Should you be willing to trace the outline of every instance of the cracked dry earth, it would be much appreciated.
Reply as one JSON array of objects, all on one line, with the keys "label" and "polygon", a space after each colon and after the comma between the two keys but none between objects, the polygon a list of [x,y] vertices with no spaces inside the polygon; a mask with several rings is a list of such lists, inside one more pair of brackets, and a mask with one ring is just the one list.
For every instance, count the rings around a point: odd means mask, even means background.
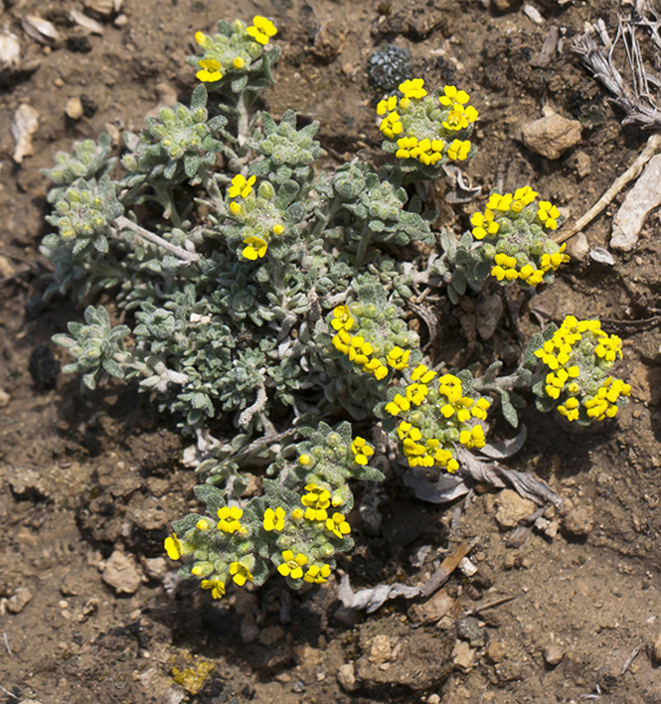
[{"label": "cracked dry earth", "polygon": [[[356,589],[394,581],[415,584],[427,579],[437,562],[465,542],[475,542],[469,560],[428,600],[392,601],[371,614],[349,612],[337,600],[337,581],[308,592],[290,593],[271,582],[259,592],[235,592],[219,603],[191,585],[177,585],[161,549],[171,521],[196,504],[192,491],[196,479],[179,463],[184,446],[169,419],[158,416],[135,390],[112,384],[94,393],[82,390],[78,380],[56,373],[64,355],[49,340],[82,312],[66,300],[41,301],[46,264],[37,248],[45,228],[47,182],[39,171],[74,140],[139,128],[143,115],[176,96],[186,100],[194,81],[185,59],[195,30],[209,30],[217,19],[265,14],[277,21],[283,54],[276,72],[278,85],[264,96],[266,107],[278,117],[288,106],[319,122],[326,167],[354,157],[382,161],[372,107],[379,96],[367,85],[366,61],[375,47],[389,41],[411,50],[415,72],[431,84],[455,82],[470,92],[481,113],[476,139],[480,152],[467,171],[486,194],[499,177],[508,190],[530,182],[573,218],[581,215],[640,152],[646,136],[622,127],[606,96],[565,48],[545,69],[533,66],[549,29],[555,26],[568,38],[599,17],[615,28],[616,3],[531,1],[543,20],[538,25],[517,2],[469,0],[312,1],[126,0],[119,16],[102,21],[103,34],[84,36],[67,20],[67,11],[84,7],[76,0],[5,2],[0,21],[19,36],[25,70],[0,86],[0,526],[0,701],[51,704],[175,704],[186,701],[208,704],[301,704],[401,702],[510,704],[597,701],[606,704],[661,703],[660,490],[659,333],[652,310],[659,305],[660,221],[651,216],[633,253],[615,255],[612,267],[579,256],[522,311],[521,325],[526,336],[539,329],[530,307],[558,322],[567,312],[605,319],[625,341],[625,372],[633,387],[632,400],[615,423],[577,434],[535,413],[526,418],[529,440],[508,466],[537,474],[565,499],[560,510],[548,509],[532,531],[513,531],[535,508],[512,492],[479,493],[462,509],[417,502],[397,480],[387,486],[380,531],[374,536],[353,516],[357,550],[340,564]],[[466,296],[456,312],[444,303],[433,310],[442,322],[435,362],[490,362],[514,341],[505,318],[488,335],[473,315],[485,301]],[[544,158],[520,145],[520,127],[540,117],[544,106],[581,123],[580,142],[556,159]],[[10,127],[15,110],[26,103],[40,115],[33,154],[16,165]],[[31,13],[52,20],[61,36],[54,47],[44,46],[24,33],[20,20]],[[470,210],[439,203],[439,225],[464,230]],[[607,246],[613,209],[585,230],[591,246]],[[75,119],[65,116],[67,102],[78,97],[84,113]]]}]

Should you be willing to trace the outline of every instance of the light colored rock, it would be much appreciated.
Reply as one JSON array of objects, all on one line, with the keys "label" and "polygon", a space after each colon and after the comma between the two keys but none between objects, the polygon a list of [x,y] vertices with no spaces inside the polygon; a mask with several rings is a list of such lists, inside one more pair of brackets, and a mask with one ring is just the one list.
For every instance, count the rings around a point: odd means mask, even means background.
[{"label": "light colored rock", "polygon": [[372,641],[369,656],[370,662],[378,665],[383,663],[390,659],[391,653],[391,646],[390,637],[387,635],[376,635]]},{"label": "light colored rock", "polygon": [[555,643],[551,643],[544,649],[543,654],[544,660],[547,665],[551,667],[557,666],[562,660],[564,656],[564,649],[559,645]]},{"label": "light colored rock", "polygon": [[354,663],[349,662],[342,665],[338,668],[336,676],[339,684],[346,692],[353,692],[360,686],[355,675]]},{"label": "light colored rock", "polygon": [[592,167],[591,158],[587,153],[582,150],[578,150],[575,154],[576,164],[576,171],[579,178],[582,179],[589,175],[592,171]]},{"label": "light colored rock", "polygon": [[414,622],[437,622],[446,614],[450,611],[455,601],[446,591],[440,590],[434,594],[431,598],[422,603],[412,605],[408,612],[409,618]]},{"label": "light colored rock", "polygon": [[630,251],[635,246],[647,216],[650,211],[661,205],[661,154],[657,154],[651,158],[643,172],[625,198],[613,221],[610,244],[613,248],[623,251]]},{"label": "light colored rock", "polygon": [[16,145],[13,155],[13,160],[18,164],[22,163],[24,157],[32,155],[33,153],[32,137],[38,129],[39,123],[39,115],[38,111],[27,104],[21,104],[14,113],[11,126],[11,132]]},{"label": "light colored rock", "polygon": [[496,499],[496,505],[497,509],[495,518],[500,528],[505,529],[513,528],[523,519],[527,517],[535,511],[537,507],[533,502],[520,496],[518,493],[510,489],[504,489]]},{"label": "light colored rock", "polygon": [[585,506],[579,506],[569,511],[564,518],[563,527],[565,533],[574,538],[585,539],[592,531],[594,526],[592,510]]},{"label": "light colored rock", "polygon": [[164,578],[168,571],[167,561],[161,557],[157,557],[155,558],[146,558],[144,561],[144,566],[147,576],[151,579],[160,581]]},{"label": "light colored rock", "polygon": [[109,18],[120,11],[123,4],[123,0],[84,0],[85,9],[103,18]]},{"label": "light colored rock", "polygon": [[0,30],[0,72],[7,71],[11,72],[16,70],[20,63],[20,45],[17,36],[5,28],[4,30]]},{"label": "light colored rock", "polygon": [[65,108],[65,112],[67,116],[72,120],[76,121],[81,119],[84,115],[84,111],[81,99],[78,97],[73,97],[68,99]]},{"label": "light colored rock", "polygon": [[499,12],[510,12],[517,9],[521,4],[522,0],[491,0],[492,7]]},{"label": "light colored rock", "polygon": [[587,238],[583,232],[579,232],[573,237],[568,240],[567,244],[566,253],[573,259],[580,261],[584,261],[589,256],[590,248]]},{"label": "light colored rock", "polygon": [[11,398],[9,393],[2,389],[0,389],[0,408],[3,408],[7,406],[10,402]]},{"label": "light colored rock", "polygon": [[460,562],[458,566],[459,570],[467,577],[472,577],[477,573],[478,569],[476,565],[468,558],[464,557]]},{"label": "light colored rock", "polygon": [[464,641],[458,641],[453,652],[453,663],[456,668],[465,673],[469,672],[473,668],[475,661],[475,649],[471,648],[468,642]]},{"label": "light colored rock", "polygon": [[59,41],[60,36],[54,24],[36,15],[27,15],[21,19],[22,27],[26,34],[40,43],[46,45],[52,46]]},{"label": "light colored rock", "polygon": [[567,119],[556,113],[555,113],[526,124],[522,127],[521,134],[525,146],[532,151],[552,160],[558,159],[563,153],[580,142],[581,138],[582,125],[579,121]]},{"label": "light colored rock", "polygon": [[523,7],[523,11],[526,16],[535,24],[539,25],[543,25],[545,21],[543,17],[537,8],[527,2]]},{"label": "light colored rock", "polygon": [[489,645],[487,651],[487,658],[494,664],[498,664],[504,660],[507,654],[507,650],[501,641],[492,641]]},{"label": "light colored rock", "polygon": [[34,596],[27,587],[19,587],[7,601],[7,609],[12,613],[16,614],[20,613],[31,600]]},{"label": "light colored rock", "polygon": [[119,594],[134,594],[139,588],[142,581],[140,572],[134,558],[126,554],[120,550],[116,549],[106,563],[102,576],[103,581],[110,586]]}]

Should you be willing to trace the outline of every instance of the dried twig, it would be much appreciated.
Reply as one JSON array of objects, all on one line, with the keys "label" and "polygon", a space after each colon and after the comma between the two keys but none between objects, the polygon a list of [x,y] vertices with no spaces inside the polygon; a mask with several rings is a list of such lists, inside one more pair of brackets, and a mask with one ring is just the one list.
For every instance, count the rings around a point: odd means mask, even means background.
[{"label": "dried twig", "polygon": [[620,674],[621,676],[624,675],[627,670],[642,648],[643,644],[642,643],[635,646],[625,661],[622,667]]},{"label": "dried twig", "polygon": [[470,610],[465,613],[466,616],[475,616],[487,610],[515,600],[518,596],[505,596],[486,603],[478,606],[475,608]]},{"label": "dried twig", "polygon": [[9,644],[8,637],[6,632],[3,632],[3,638],[6,649],[10,657],[11,656],[14,655],[13,654]]},{"label": "dried twig", "polygon": [[661,147],[661,134],[657,133],[650,136],[646,146],[629,168],[615,180],[609,188],[600,198],[584,215],[571,225],[563,228],[553,239],[558,243],[562,243],[575,235],[584,228],[606,208],[625,187],[630,182],[638,177],[647,163]]}]

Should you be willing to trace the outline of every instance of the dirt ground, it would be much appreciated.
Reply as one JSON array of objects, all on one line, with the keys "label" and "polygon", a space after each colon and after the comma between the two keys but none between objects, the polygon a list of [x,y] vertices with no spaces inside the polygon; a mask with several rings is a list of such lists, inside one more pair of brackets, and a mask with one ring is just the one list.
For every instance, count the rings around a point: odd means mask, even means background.
[{"label": "dirt ground", "polygon": [[[658,444],[661,430],[658,316],[661,261],[658,217],[651,216],[633,253],[615,256],[614,266],[575,260],[529,304],[559,322],[566,313],[602,318],[625,342],[625,367],[634,397],[617,419],[595,432],[571,433],[550,418],[529,414],[527,444],[508,466],[535,473],[566,499],[560,511],[547,510],[547,533],[532,532],[522,544],[513,546],[504,513],[521,508],[520,500],[508,493],[478,495],[462,511],[415,502],[401,485],[391,485],[381,506],[384,530],[372,537],[356,525],[357,550],[340,564],[356,588],[395,580],[415,584],[430,574],[432,559],[450,552],[462,541],[477,540],[471,555],[476,575],[454,574],[440,593],[421,603],[391,602],[370,616],[339,607],[336,582],[309,592],[289,593],[271,582],[258,593],[237,592],[217,603],[199,589],[177,584],[161,549],[171,521],[197,505],[191,490],[197,479],[179,463],[184,446],[169,419],[159,417],[133,389],[111,384],[92,394],[73,377],[55,373],[51,352],[64,364],[64,353],[49,341],[82,311],[67,300],[41,301],[47,263],[37,251],[45,226],[47,182],[39,171],[74,140],[140,127],[143,116],[174,91],[184,100],[194,85],[193,69],[185,63],[195,30],[211,30],[216,20],[264,14],[276,20],[283,55],[276,69],[277,87],[264,97],[274,116],[290,107],[321,122],[320,137],[329,165],[352,158],[381,159],[373,106],[379,97],[367,83],[366,62],[374,48],[389,41],[411,50],[416,74],[432,85],[455,83],[468,91],[481,114],[475,140],[480,150],[467,172],[487,193],[500,177],[508,190],[530,184],[572,218],[581,215],[640,152],[647,135],[620,126],[621,117],[569,50],[570,37],[599,16],[614,29],[617,7],[611,0],[560,4],[533,0],[545,21],[535,25],[519,7],[498,14],[479,0],[266,0],[232,3],[225,0],[125,0],[120,20],[104,22],[103,36],[82,37],[66,18],[68,9],[82,9],[83,2],[8,0],[0,21],[19,36],[27,70],[0,87],[0,527],[0,701],[81,704],[176,704],[184,700],[204,704],[304,704],[394,702],[508,704],[595,701],[611,704],[661,704],[661,682],[653,649],[661,628],[661,519]],[[528,152],[517,139],[520,124],[539,118],[544,105],[583,123],[582,142],[554,162]],[[34,153],[17,166],[12,159],[11,116],[23,102],[40,112]],[[465,344],[458,318],[447,305],[438,309],[444,336],[439,356],[451,360]],[[28,38],[19,21],[33,12],[54,21],[62,37],[53,48]],[[560,27],[566,38],[563,53],[546,69],[531,67],[550,26]],[[607,246],[613,207],[586,231],[591,246]],[[511,333],[505,324],[492,340],[476,343],[477,361],[486,361]],[[444,206],[441,217],[445,225],[466,228],[468,213]],[[68,99],[79,97],[86,112],[78,121],[64,115]],[[525,314],[521,324],[528,335],[538,328],[534,316]],[[108,585],[110,573],[119,574],[123,595]]]}]

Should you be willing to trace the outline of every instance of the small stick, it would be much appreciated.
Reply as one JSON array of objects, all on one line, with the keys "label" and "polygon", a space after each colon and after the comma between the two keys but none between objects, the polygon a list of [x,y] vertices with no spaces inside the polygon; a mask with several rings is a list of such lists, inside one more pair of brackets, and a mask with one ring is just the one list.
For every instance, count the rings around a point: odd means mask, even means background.
[{"label": "small stick", "polygon": [[496,607],[514,600],[518,597],[516,596],[506,596],[487,603],[479,606],[474,609],[470,610],[465,614],[468,616],[472,616],[477,615],[488,609]]},{"label": "small stick", "polygon": [[196,262],[200,259],[200,255],[196,253],[188,251],[176,245],[174,245],[157,235],[134,223],[129,219],[124,216],[119,216],[113,221],[119,229],[129,229],[138,235],[152,243],[168,251],[183,260],[191,263]]},{"label": "small stick", "polygon": [[624,675],[627,670],[642,648],[644,644],[639,644],[633,649],[625,661],[622,667],[620,674],[621,676]]},{"label": "small stick", "polygon": [[11,656],[14,655],[13,654],[10,647],[7,634],[6,632],[3,632],[3,638],[6,649],[10,657]]},{"label": "small stick", "polygon": [[1,685],[0,686],[0,690],[1,690],[7,695],[17,700],[20,698],[14,694],[6,689]]},{"label": "small stick", "polygon": [[572,225],[563,229],[553,238],[556,243],[561,244],[575,235],[585,227],[605,209],[625,187],[631,181],[639,176],[643,168],[661,146],[661,134],[657,133],[650,136],[644,149],[628,169],[616,179],[610,187],[590,209]]}]

